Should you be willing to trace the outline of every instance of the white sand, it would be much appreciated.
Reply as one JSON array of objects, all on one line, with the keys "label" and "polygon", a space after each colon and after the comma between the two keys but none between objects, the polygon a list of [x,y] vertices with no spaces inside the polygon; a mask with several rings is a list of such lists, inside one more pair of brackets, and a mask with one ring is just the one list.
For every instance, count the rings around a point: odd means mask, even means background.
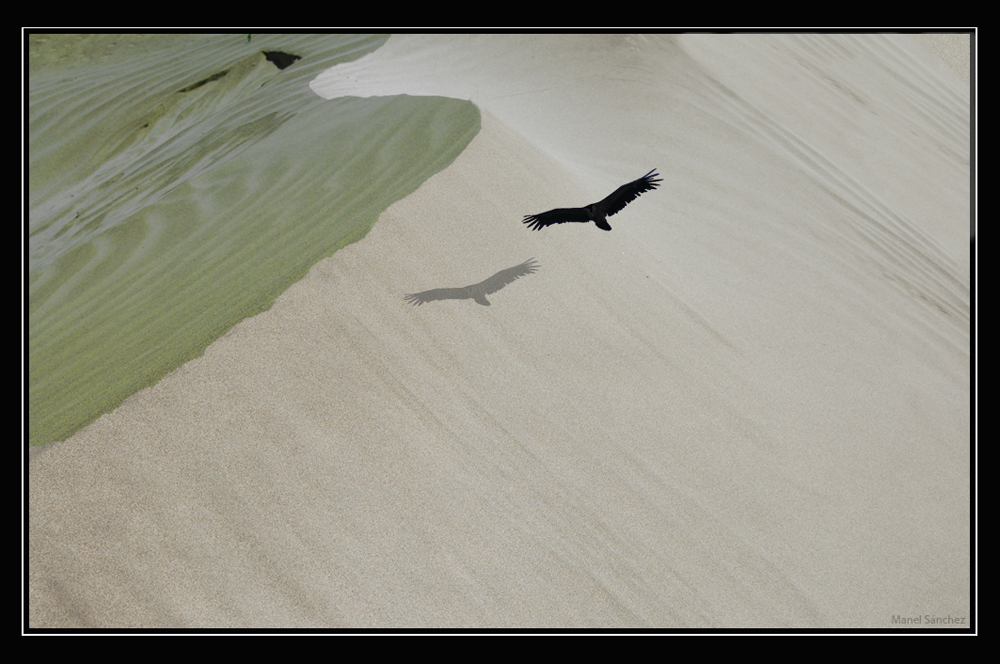
[{"label": "white sand", "polygon": [[[321,95],[441,94],[474,100],[483,111],[482,131],[454,163],[383,214],[369,236],[318,264],[266,313],[247,319],[194,360],[71,438],[36,455],[30,465],[30,626],[297,626],[890,627],[894,616],[970,619],[970,498],[969,88],[915,38],[904,36],[539,37],[511,37],[395,37],[369,57],[334,69],[313,84]],[[592,202],[656,166],[665,182],[611,219],[612,233],[574,224],[530,232],[519,222],[524,214]],[[491,295],[489,308],[465,299],[405,304],[404,293],[472,284],[533,257],[540,268]]]}]

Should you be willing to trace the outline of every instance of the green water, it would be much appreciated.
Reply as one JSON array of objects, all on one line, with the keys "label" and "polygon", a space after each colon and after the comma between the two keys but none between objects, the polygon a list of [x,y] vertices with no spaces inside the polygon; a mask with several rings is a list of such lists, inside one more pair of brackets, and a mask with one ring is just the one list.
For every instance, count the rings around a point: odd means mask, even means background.
[{"label": "green water", "polygon": [[[276,298],[319,260],[364,237],[381,212],[452,162],[479,130],[479,112],[472,103],[450,99],[406,97],[319,99],[307,84],[321,70],[368,53],[384,43],[385,37],[254,36],[249,44],[244,35],[163,38],[105,49],[97,58],[92,47],[59,59],[50,56],[60,45],[41,44],[29,63],[29,443],[37,446],[64,439],[202,352],[240,320],[268,309]],[[259,53],[268,49],[290,52],[303,58],[280,72]]]}]

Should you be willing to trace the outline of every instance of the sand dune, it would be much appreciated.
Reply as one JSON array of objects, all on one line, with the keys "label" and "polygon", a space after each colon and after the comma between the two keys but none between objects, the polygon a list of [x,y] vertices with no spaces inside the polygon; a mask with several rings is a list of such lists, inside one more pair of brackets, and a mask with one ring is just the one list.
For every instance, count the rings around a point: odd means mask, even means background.
[{"label": "sand dune", "polygon": [[[481,131],[451,165],[384,212],[366,237],[319,262],[266,311],[241,322],[194,359],[67,440],[45,447],[30,463],[30,627],[891,627],[895,616],[970,619],[969,456],[970,447],[969,96],[956,77],[912,37],[871,35],[618,37],[523,37],[395,36],[371,54],[318,75],[311,88],[324,98],[426,95],[471,99],[481,110]],[[572,223],[531,233],[519,221],[528,213],[592,202],[655,167],[665,181],[611,219],[612,233]],[[475,284],[531,260],[534,269],[489,294],[490,307],[458,296],[411,305],[405,295]]]}]

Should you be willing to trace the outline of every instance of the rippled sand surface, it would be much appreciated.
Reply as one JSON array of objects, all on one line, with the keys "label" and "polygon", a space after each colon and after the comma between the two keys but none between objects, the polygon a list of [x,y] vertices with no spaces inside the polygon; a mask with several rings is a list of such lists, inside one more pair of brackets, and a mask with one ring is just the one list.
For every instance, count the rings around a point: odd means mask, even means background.
[{"label": "rippled sand surface", "polygon": [[[185,195],[152,209],[226,215],[233,202],[252,197],[254,210],[295,204],[323,216],[340,200],[296,187],[317,163],[302,171],[276,138],[298,119],[320,146],[331,131],[320,104],[416,104],[429,97],[471,100],[481,113],[481,129],[452,162],[380,214],[367,236],[316,263],[266,310],[237,324],[190,361],[67,439],[44,448],[30,460],[29,625],[101,627],[818,627],[967,626],[970,619],[970,111],[968,86],[919,40],[907,35],[435,36],[394,36],[367,55],[317,71],[309,84],[318,101],[245,149],[258,156],[176,185]],[[656,167],[664,182],[610,219],[613,232],[575,223],[529,232],[523,215],[593,202]],[[287,240],[267,226],[250,228],[232,262],[255,271]],[[208,67],[171,83],[178,90],[212,73]],[[410,141],[403,152],[418,155],[426,143]],[[478,285],[489,305],[467,296]],[[380,155],[371,140],[354,147]]]}]

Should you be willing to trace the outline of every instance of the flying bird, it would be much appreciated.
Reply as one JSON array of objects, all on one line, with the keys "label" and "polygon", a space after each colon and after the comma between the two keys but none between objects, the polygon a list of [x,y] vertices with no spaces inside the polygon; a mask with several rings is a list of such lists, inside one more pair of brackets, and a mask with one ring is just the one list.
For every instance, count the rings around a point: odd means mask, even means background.
[{"label": "flying bird", "polygon": [[532,258],[519,265],[502,270],[491,277],[477,284],[456,288],[442,288],[405,295],[403,299],[417,307],[431,301],[449,299],[472,299],[479,304],[485,306],[491,305],[485,296],[495,293],[520,277],[536,272],[538,268],[537,262]]},{"label": "flying bird", "polygon": [[535,215],[526,215],[522,221],[535,231],[550,225],[569,222],[585,222],[593,221],[598,228],[607,231],[612,230],[606,218],[617,213],[643,193],[657,188],[662,181],[654,169],[641,178],[620,187],[610,195],[602,200],[582,208],[559,208]]}]

